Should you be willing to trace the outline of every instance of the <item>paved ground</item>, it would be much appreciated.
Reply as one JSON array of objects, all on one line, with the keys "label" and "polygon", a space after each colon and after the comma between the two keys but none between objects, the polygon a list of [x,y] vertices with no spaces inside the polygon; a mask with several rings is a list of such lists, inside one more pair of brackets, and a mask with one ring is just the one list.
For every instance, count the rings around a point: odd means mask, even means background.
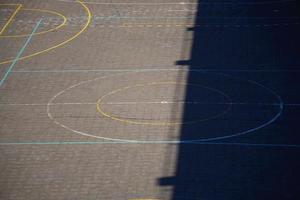
[{"label": "paved ground", "polygon": [[299,4],[296,0],[236,1],[150,0],[128,1],[106,0],[81,1],[71,0],[2,0],[0,4],[0,149],[0,199],[7,200],[60,200],[96,200],[172,200],[299,199],[300,139],[297,126],[300,110],[299,80],[300,20]]}]

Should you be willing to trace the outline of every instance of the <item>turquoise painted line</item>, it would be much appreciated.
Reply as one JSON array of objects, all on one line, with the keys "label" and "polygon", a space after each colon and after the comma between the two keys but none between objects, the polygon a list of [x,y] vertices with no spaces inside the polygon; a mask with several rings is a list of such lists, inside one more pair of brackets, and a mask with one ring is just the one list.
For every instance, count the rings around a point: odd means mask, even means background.
[{"label": "turquoise painted line", "polygon": [[33,36],[37,30],[40,25],[42,21],[42,20],[43,19],[39,20],[31,33],[21,48],[18,52],[17,55],[5,73],[3,77],[0,82],[0,87],[2,86],[8,77],[15,65],[25,50],[27,46],[31,40]]},{"label": "turquoise painted line", "polygon": [[134,145],[141,144],[179,144],[200,145],[215,145],[230,146],[234,146],[255,147],[261,147],[282,148],[300,148],[300,144],[273,144],[253,143],[243,143],[221,142],[197,142],[181,141],[177,141],[171,142],[173,141],[166,142],[160,141],[154,142],[156,141],[148,141],[150,142],[145,141],[141,142],[137,141],[133,142],[111,141],[49,141],[41,142],[43,141],[38,141],[36,142],[32,141],[30,142],[0,142],[0,146],[4,146],[25,145],[91,145],[118,144],[128,144],[126,145],[132,144],[130,145],[136,144]]}]

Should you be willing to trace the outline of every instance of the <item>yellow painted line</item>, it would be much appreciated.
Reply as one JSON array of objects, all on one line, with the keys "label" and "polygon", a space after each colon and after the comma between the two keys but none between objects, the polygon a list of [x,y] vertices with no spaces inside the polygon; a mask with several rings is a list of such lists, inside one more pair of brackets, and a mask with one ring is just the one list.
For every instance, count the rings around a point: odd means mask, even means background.
[{"label": "yellow painted line", "polygon": [[180,27],[193,27],[202,26],[202,25],[186,24],[171,24],[157,23],[153,24],[152,22],[151,24],[145,23],[124,23],[118,27],[126,28],[131,27],[129,28],[136,27],[173,27],[171,26]]},{"label": "yellow painted line", "polygon": [[206,121],[217,118],[223,115],[224,115],[231,109],[232,105],[229,103],[226,109],[225,109],[221,112],[209,117],[184,122],[166,121],[159,120],[155,121],[154,120],[148,121],[129,120],[118,116],[114,116],[104,111],[101,106],[103,101],[106,97],[114,94],[131,88],[149,86],[156,85],[171,84],[196,86],[205,88],[216,92],[224,96],[230,102],[232,102],[230,97],[226,94],[218,90],[213,88],[207,87],[197,84],[192,84],[173,82],[154,82],[150,83],[144,84],[139,84],[131,86],[129,86],[115,90],[112,91],[104,95],[97,101],[96,108],[99,113],[104,116],[113,120],[121,122],[128,124],[143,125],[164,126],[178,125],[183,124],[188,124],[201,122]]},{"label": "yellow painted line", "polygon": [[179,23],[175,21],[174,22],[170,22],[166,23],[162,22],[150,23],[125,23],[127,22],[121,24],[124,25],[139,25],[137,24],[142,25],[148,24],[157,25],[174,25],[178,24],[183,25],[192,24],[190,23]]},{"label": "yellow painted line", "polygon": [[[63,15],[63,14],[53,11],[49,10],[37,9],[22,9],[20,10],[30,11],[41,12],[53,14],[58,16],[62,18],[63,20],[63,22],[59,25],[51,29],[45,31],[41,31],[34,34],[35,35],[39,35],[54,31],[59,29],[66,25],[67,20],[66,16]],[[11,38],[26,37],[30,35],[28,34],[21,34],[19,35],[0,35],[0,38]]]},{"label": "yellow painted line", "polygon": [[[19,58],[19,60],[22,60],[34,57],[35,56],[48,52],[64,45],[75,39],[85,31],[88,27],[91,22],[92,15],[91,12],[87,6],[80,0],[76,0],[76,2],[80,4],[83,7],[87,14],[88,18],[86,23],[82,29],[73,36],[65,41],[58,44],[47,49],[39,51],[29,55]],[[13,62],[14,59],[12,58],[9,59],[4,61],[0,61],[0,65],[8,63]]]},{"label": "yellow painted line", "polygon": [[[140,2],[100,2],[88,1],[84,1],[85,4],[104,5],[154,5],[152,6],[161,5],[183,5],[181,4],[188,5],[198,5],[198,3],[186,2],[168,2],[152,2],[154,3],[148,2],[144,2],[146,3]],[[74,1],[70,0],[57,0],[59,1],[69,3],[74,3]]]},{"label": "yellow painted line", "polygon": [[[0,35],[4,34],[3,33],[9,25],[13,19],[19,11],[21,9],[22,5],[23,4],[18,4],[17,8],[16,9],[10,17],[3,27],[0,32]],[[2,5],[4,5],[3,3]]]},{"label": "yellow painted line", "polygon": [[188,27],[186,28],[196,27],[205,26],[203,25],[199,25],[185,24],[187,25],[181,24],[139,24],[137,25],[99,25],[98,27],[104,28],[108,27],[109,28],[152,28],[159,27],[157,28],[170,27],[168,28],[173,27]]},{"label": "yellow painted line", "polygon": [[158,199],[128,199],[131,200],[160,200]]}]

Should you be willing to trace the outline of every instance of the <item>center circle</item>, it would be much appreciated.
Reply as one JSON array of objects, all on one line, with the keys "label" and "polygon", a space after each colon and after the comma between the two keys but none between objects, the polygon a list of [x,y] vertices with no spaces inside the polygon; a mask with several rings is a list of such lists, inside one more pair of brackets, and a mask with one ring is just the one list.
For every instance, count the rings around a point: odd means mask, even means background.
[{"label": "center circle", "polygon": [[[275,122],[281,115],[283,111],[283,102],[280,96],[271,89],[255,81],[226,74],[187,70],[164,70],[163,74],[161,70],[142,71],[112,74],[80,82],[70,86],[57,93],[47,103],[47,115],[55,124],[67,130],[80,135],[115,142],[163,143],[204,142],[226,139],[257,132]],[[193,73],[192,80],[189,73]]]},{"label": "center circle", "polygon": [[[149,83],[133,85],[114,90],[102,96],[97,102],[97,111],[103,116],[122,123],[140,125],[167,126],[182,124],[197,123],[217,118],[227,113],[231,107],[231,100],[229,96],[222,91],[209,87],[197,84],[190,84],[174,82],[153,82]],[[192,89],[196,95],[193,97],[193,101],[188,102],[180,98],[188,86],[190,91]],[[183,120],[182,114],[189,112],[189,118]],[[185,110],[185,105],[188,105],[194,109]],[[211,109],[205,109],[209,105]],[[174,94],[178,94],[175,97]]]}]

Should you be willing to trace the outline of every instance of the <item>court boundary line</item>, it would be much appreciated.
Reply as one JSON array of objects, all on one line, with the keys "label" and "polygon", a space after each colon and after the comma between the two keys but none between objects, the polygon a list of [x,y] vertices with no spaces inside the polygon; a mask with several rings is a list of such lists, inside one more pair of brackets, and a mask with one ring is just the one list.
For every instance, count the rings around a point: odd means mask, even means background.
[{"label": "court boundary line", "polygon": [[10,73],[19,59],[21,55],[22,55],[29,43],[32,39],[34,35],[35,31],[36,32],[40,25],[42,21],[42,19],[40,19],[35,26],[33,30],[26,40],[25,41],[25,42],[20,49],[17,54],[17,55],[13,61],[8,68],[3,77],[0,81],[0,88],[4,83],[5,81],[8,77]]}]

